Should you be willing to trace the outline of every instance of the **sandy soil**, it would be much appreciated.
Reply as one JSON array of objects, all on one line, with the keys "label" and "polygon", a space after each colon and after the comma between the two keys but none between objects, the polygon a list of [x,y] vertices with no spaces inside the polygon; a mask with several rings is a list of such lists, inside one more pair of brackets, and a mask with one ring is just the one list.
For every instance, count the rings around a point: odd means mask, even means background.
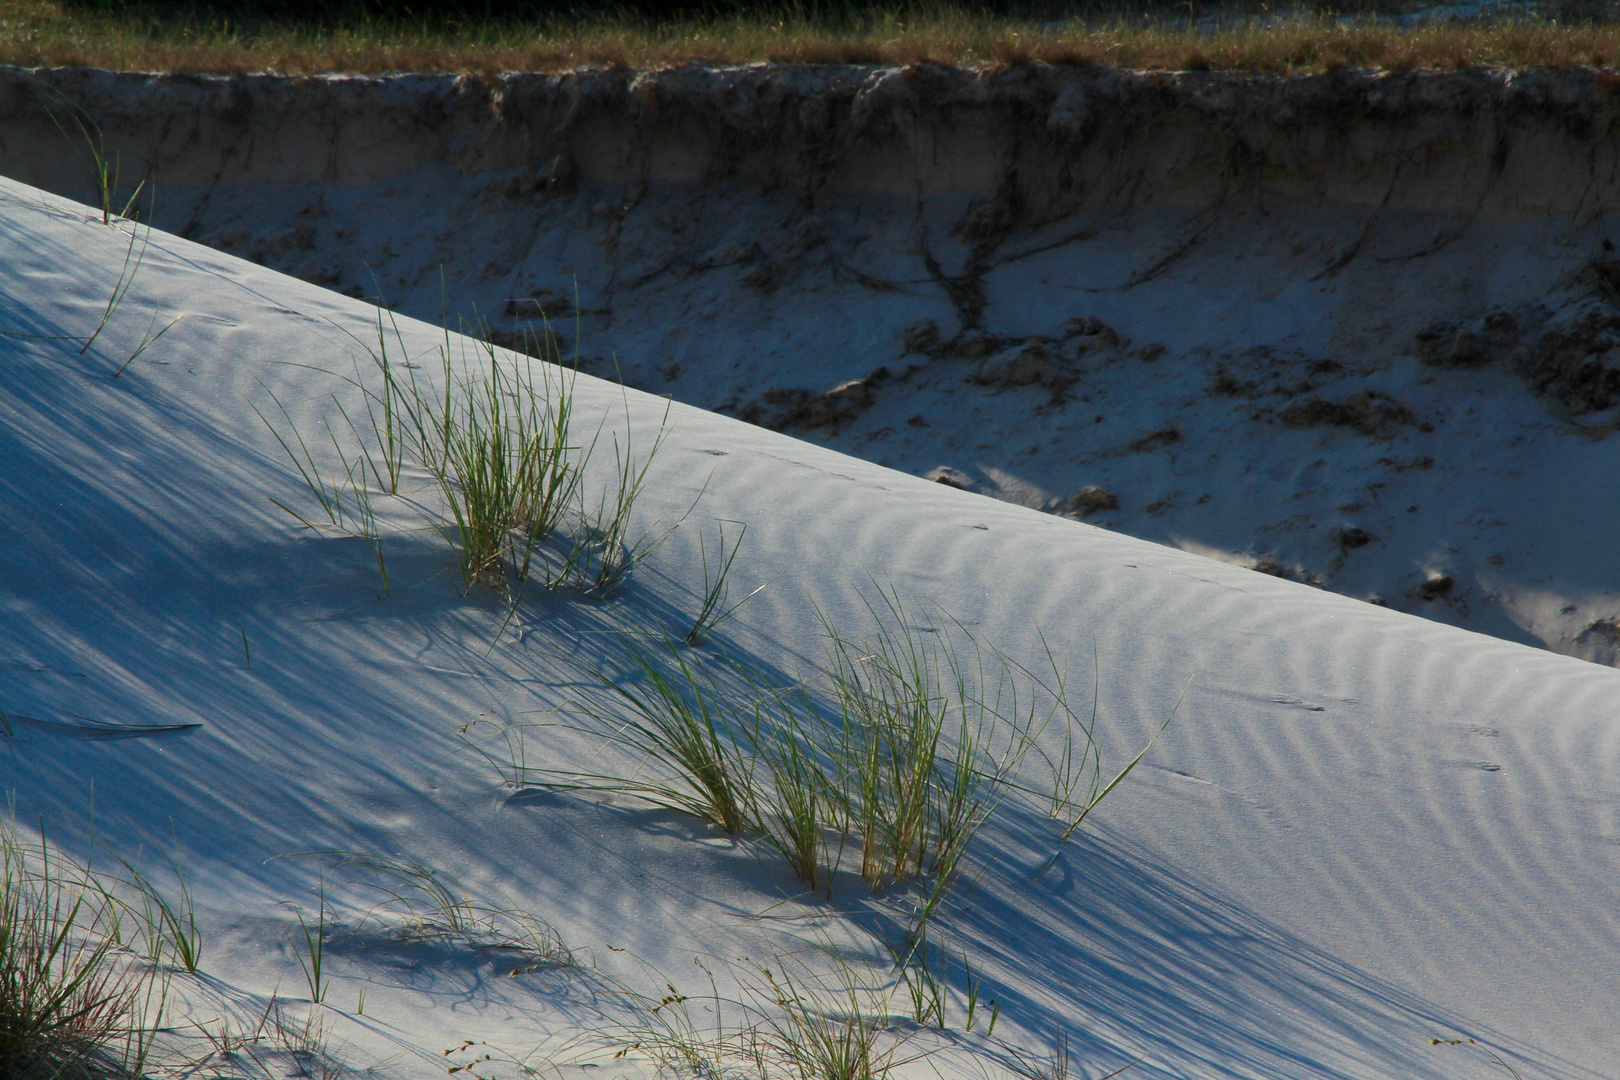
[{"label": "sandy soil", "polygon": [[[935,939],[963,952],[1001,1013],[994,1035],[966,1030],[966,981],[952,974],[945,1025],[917,1025],[897,1006],[883,1040],[908,1039],[899,1076],[1011,1076],[1066,1030],[1078,1075],[1097,1077],[1140,1057],[1131,1077],[1450,1077],[1497,1075],[1478,1049],[1429,1041],[1475,1038],[1529,1077],[1614,1076],[1618,859],[1614,704],[1620,673],[1018,504],[1042,502],[1019,476],[1063,478],[1058,495],[1095,482],[1119,496],[1111,510],[1094,491],[1090,520],[1187,533],[1205,527],[1226,553],[1241,535],[1276,537],[1279,563],[1312,556],[1353,523],[1377,539],[1340,534],[1345,588],[1384,588],[1391,600],[1476,620],[1491,610],[1464,575],[1478,543],[1507,564],[1560,570],[1541,596],[1597,576],[1580,500],[1609,443],[1573,433],[1509,368],[1425,367],[1417,356],[1320,369],[1308,390],[1273,387],[1278,349],[1238,360],[1197,351],[1130,293],[1088,293],[1072,304],[1113,327],[972,358],[883,355],[893,379],[819,444],[582,376],[576,398],[608,431],[645,441],[669,411],[637,524],[685,519],[607,601],[538,590],[507,620],[489,593],[462,596],[449,573],[451,551],[411,508],[434,498],[421,476],[376,497],[395,585],[383,590],[363,540],[311,534],[271,503],[311,500],[277,441],[256,413],[279,400],[302,431],[337,423],[333,402],[354,394],[377,308],[181,238],[154,232],[132,287],[88,350],[129,251],[131,227],[13,181],[0,185],[0,620],[3,706],[19,733],[0,742],[0,780],[25,828],[43,818],[68,850],[84,855],[92,821],[98,840],[162,877],[167,856],[178,857],[202,921],[203,962],[175,978],[167,1047],[226,1072],[196,1028],[261,1016],[273,994],[326,1033],[302,1049],[298,1037],[265,1038],[243,1074],[437,1076],[492,1053],[475,1074],[521,1075],[508,1061],[555,1059],[561,1075],[649,1075],[645,1049],[614,1058],[668,983],[690,996],[697,1025],[712,970],[722,996],[745,996],[747,958],[772,964],[807,938],[894,988],[877,937],[896,911],[845,872],[830,902],[807,897],[772,854],[749,839],[631,801],[515,787],[457,736],[469,723],[533,725],[530,759],[565,771],[595,769],[605,756],[601,736],[576,729],[580,667],[605,669],[625,620],[682,634],[700,601],[700,537],[722,519],[747,523],[737,588],[766,585],[693,661],[726,654],[816,684],[824,619],[863,633],[875,582],[1034,668],[1055,660],[1088,713],[1094,686],[1104,760],[1117,768],[1169,723],[1143,763],[1067,843],[1038,795],[1013,794],[979,834],[972,875],[937,918]],[[476,934],[405,941],[334,855],[412,858],[457,876],[477,901],[541,918],[577,963],[514,971]],[[885,338],[944,303],[842,280],[773,310],[852,366],[842,341]],[[1481,521],[1427,600],[1394,600],[1422,532],[1406,523],[1472,521],[1456,487],[1523,493],[1512,524]],[[1021,451],[1051,430],[1097,430],[1066,466],[1007,475],[1000,502],[908,473],[948,464],[965,484],[1003,485],[974,444],[901,442],[914,429]],[[1332,358],[1331,313],[1357,310],[1350,277],[1277,300],[1278,334],[1289,326],[1304,368]],[[1469,234],[1477,282],[1564,272],[1505,224]],[[308,949],[295,914],[329,909],[326,1003],[315,1007],[298,957]],[[1007,337],[1048,333],[1021,319],[1039,306],[1035,255],[988,323]],[[1193,253],[1164,281],[1161,305],[1183,310],[1200,283],[1249,288]],[[839,382],[841,369],[784,378],[779,362],[716,330],[711,341],[776,373],[768,386]],[[617,314],[608,330],[677,342],[681,323]],[[431,324],[399,319],[409,355],[429,359],[448,340]],[[1100,286],[1130,266],[1125,238],[1117,256],[1075,264]],[[92,724],[201,726],[107,741]],[[841,296],[891,306],[871,325],[839,314]],[[1329,511],[1339,491],[1383,484],[1360,511]],[[162,321],[182,319],[115,379],[112,374]],[[1241,232],[1212,234],[1205,250],[1233,255]],[[1255,532],[1297,504],[1303,525]],[[992,374],[1076,372],[1072,384]],[[1205,388],[1224,362],[1237,390]],[[1139,403],[1110,416],[1103,394]]]}]

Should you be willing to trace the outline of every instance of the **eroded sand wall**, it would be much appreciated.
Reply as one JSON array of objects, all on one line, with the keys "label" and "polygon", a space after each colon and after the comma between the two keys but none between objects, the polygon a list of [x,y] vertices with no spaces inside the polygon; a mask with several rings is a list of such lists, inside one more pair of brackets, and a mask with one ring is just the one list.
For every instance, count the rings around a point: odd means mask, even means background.
[{"label": "eroded sand wall", "polygon": [[[1620,662],[1620,586],[1609,539],[1620,531],[1620,283],[1616,79],[1608,72],[1331,73],[1296,77],[1051,68],[997,70],[756,67],[482,77],[231,78],[0,69],[0,173],[94,203],[93,168],[72,117],[85,119],[120,170],[119,203],[138,183],[158,227],[408,314],[473,327],[499,342],[557,355],[588,370],[944,482],[1463,626],[1608,663]],[[348,367],[351,357],[286,359]],[[97,348],[119,347],[116,325]]]},{"label": "eroded sand wall", "polygon": [[1006,193],[1036,216],[1066,213],[1084,204],[1281,195],[1424,210],[1467,209],[1500,218],[1566,217],[1611,207],[1617,194],[1615,134],[1620,102],[1613,76],[1595,71],[1338,72],[1299,76],[1026,67],[978,74],[926,65],[901,70],[838,66],[789,68],[764,65],[726,69],[686,68],[664,72],[596,71],[557,75],[328,77],[146,75],[82,69],[0,70],[0,171],[49,189],[86,188],[85,164],[60,129],[73,106],[95,122],[128,176],[178,188],[237,181],[358,185],[384,182],[433,161],[465,174],[521,169],[539,186],[569,185],[582,178],[613,185],[739,180],[816,195],[871,190],[914,196]]}]

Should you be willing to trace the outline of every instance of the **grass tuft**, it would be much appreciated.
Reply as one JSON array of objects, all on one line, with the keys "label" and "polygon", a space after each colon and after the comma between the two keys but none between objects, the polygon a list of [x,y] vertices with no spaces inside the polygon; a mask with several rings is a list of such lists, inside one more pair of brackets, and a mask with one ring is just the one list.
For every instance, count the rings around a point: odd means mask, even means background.
[{"label": "grass tuft", "polygon": [[[381,385],[368,384],[357,362],[353,383],[361,396],[352,409],[331,395],[341,425],[320,417],[330,448],[310,445],[288,407],[264,384],[279,420],[252,406],[293,465],[318,508],[306,513],[273,498],[272,502],[307,528],[361,539],[370,547],[386,595],[391,588],[377,500],[402,500],[451,543],[460,590],[493,589],[517,601],[531,579],[553,589],[569,585],[583,595],[602,599],[623,585],[635,567],[655,553],[679,524],[638,534],[634,510],[668,432],[668,410],[645,453],[637,454],[632,433],[611,432],[615,465],[610,482],[593,492],[585,485],[589,463],[608,426],[606,413],[586,441],[576,438],[574,392],[578,366],[565,364],[548,329],[522,353],[507,352],[487,339],[464,339],[458,364],[448,329],[438,350],[437,380],[418,379],[398,326],[386,327],[379,311],[376,346],[349,335],[372,361]],[[424,503],[400,486],[408,468],[422,470],[435,497]]]},{"label": "grass tuft", "polygon": [[777,1058],[800,1080],[881,1080],[891,1072],[900,1041],[883,1038],[887,1024],[887,998],[863,986],[852,968],[840,964],[833,988],[796,975],[784,965],[774,972],[767,968],[760,969],[780,1014],[767,1020],[771,1046]]},{"label": "grass tuft", "polygon": [[316,1005],[322,1004],[329,987],[329,981],[323,974],[325,951],[327,939],[327,920],[328,908],[323,877],[317,896],[319,908],[315,925],[313,929],[305,918],[302,909],[288,902],[283,903],[292,909],[297,919],[306,947],[305,953],[295,953],[305,977],[310,993],[310,1002]]},{"label": "grass tuft", "polygon": [[707,546],[701,533],[699,537],[700,554],[705,582],[703,599],[699,612],[685,638],[688,645],[699,646],[718,624],[730,617],[745,603],[764,588],[763,583],[734,603],[729,603],[729,575],[731,567],[740,549],[747,527],[745,523],[733,522],[741,526],[728,552],[724,526],[726,521],[720,521],[715,564],[711,569]]},{"label": "grass tuft", "polygon": [[150,1047],[150,1030],[143,1017],[152,1000],[153,978],[116,948],[121,924],[118,904],[83,868],[54,853],[42,836],[37,849],[22,842],[12,821],[0,823],[0,1075],[12,1080],[69,1080],[136,1075]]},{"label": "grass tuft", "polygon": [[583,673],[597,682],[575,703],[596,731],[607,733],[610,741],[637,758],[663,766],[662,774],[631,770],[628,775],[581,773],[549,769],[531,770],[541,777],[563,775],[562,779],[541,781],[554,789],[628,793],[651,803],[683,811],[735,835],[756,823],[761,796],[756,781],[756,763],[746,751],[741,725],[751,704],[757,719],[770,697],[755,694],[749,689],[746,673],[722,661],[711,664],[679,648],[673,640],[663,636],[647,644],[626,638],[627,662],[612,672],[587,664]]},{"label": "grass tuft", "polygon": [[121,855],[113,854],[128,875],[120,881],[135,898],[120,900],[125,911],[134,916],[145,943],[145,955],[160,962],[166,955],[188,973],[197,973],[201,960],[204,939],[197,922],[195,905],[176,841],[176,852],[168,860],[170,870],[175,880],[173,899],[149,877]]},{"label": "grass tuft", "polygon": [[861,840],[861,874],[873,892],[925,878],[913,918],[917,927],[924,926],[956,880],[973,837],[1011,789],[1016,773],[1057,710],[1051,706],[1043,715],[1032,688],[1019,685],[1022,671],[1001,655],[988,651],[958,624],[929,619],[906,607],[895,589],[876,586],[876,598],[863,598],[872,626],[866,634],[850,637],[822,618],[827,644],[826,676],[840,719],[834,754],[840,768],[839,795],[851,829]]},{"label": "grass tuft", "polygon": [[481,584],[504,587],[509,579],[526,580],[536,545],[550,538],[574,499],[581,477],[568,445],[572,387],[562,369],[543,365],[538,374],[526,357],[504,365],[493,345],[485,345],[485,363],[475,371],[454,372],[446,356],[443,373],[446,389],[442,402],[426,396],[415,397],[407,407],[423,413],[424,426],[436,441],[423,449],[423,458],[433,471],[454,525],[461,578],[468,591]]}]

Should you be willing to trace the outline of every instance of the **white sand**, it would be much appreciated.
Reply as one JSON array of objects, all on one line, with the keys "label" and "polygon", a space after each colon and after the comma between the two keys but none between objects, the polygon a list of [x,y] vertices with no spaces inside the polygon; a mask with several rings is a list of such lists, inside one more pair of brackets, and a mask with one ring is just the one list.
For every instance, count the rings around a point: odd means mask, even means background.
[{"label": "white sand", "polygon": [[[615,614],[683,632],[702,579],[696,535],[720,517],[749,524],[736,582],[767,585],[721,634],[729,648],[800,674],[821,655],[816,609],[855,629],[873,577],[955,616],[978,637],[1033,665],[1048,642],[1089,700],[1093,643],[1100,661],[1100,743],[1117,768],[1186,700],[1146,760],[1068,843],[1052,872],[1032,881],[1060,831],[1035,801],[1011,800],[978,838],[983,876],[953,897],[936,931],[970,953],[1002,1010],[996,1036],[916,1034],[914,1046],[961,1045],[904,1067],[906,1075],[977,1075],[962,1047],[1040,1049],[1067,1029],[1080,1075],[1095,1077],[1141,1056],[1130,1077],[1459,1077],[1501,1075],[1469,1048],[1430,1047],[1430,1037],[1481,1039],[1529,1078],[1620,1075],[1616,985],[1620,673],[949,488],[680,404],[639,513],[646,526],[692,516],[613,601],[537,594],[499,640],[500,604],[450,588],[448,547],[422,533],[389,541],[394,593],[379,600],[363,544],[302,531],[268,499],[304,506],[309,496],[252,408],[278,396],[310,432],[360,354],[346,334],[374,334],[375,308],[156,232],[129,296],[85,357],[78,348],[102,315],[129,241],[75,205],[6,181],[0,188],[0,331],[0,375],[0,709],[40,720],[203,724],[191,733],[104,742],[29,722],[0,746],[0,770],[24,824],[44,817],[71,851],[87,829],[155,872],[177,850],[205,920],[204,978],[178,977],[175,1026],[306,994],[290,900],[313,913],[320,863],[274,857],[323,849],[412,855],[545,918],[584,959],[656,996],[663,977],[690,993],[705,988],[695,955],[719,971],[807,929],[859,946],[855,915],[874,910],[857,882],[843,881],[834,906],[788,900],[795,882],[771,856],[668,811],[559,795],[515,798],[455,734],[474,718],[536,719],[563,694],[544,647],[584,648]],[[444,941],[331,956],[328,1053],[381,1076],[443,1076],[445,1049],[471,1038],[520,1057],[606,1024],[588,999],[594,976],[567,968],[506,979],[501,954]],[[649,439],[663,400],[582,377],[580,408]],[[589,736],[545,728],[530,749],[560,767],[582,767],[597,747]],[[182,321],[115,381],[154,313]],[[591,1076],[639,1075],[647,1064],[605,1048]],[[365,906],[328,870],[337,918],[353,923]],[[401,320],[414,353],[444,340],[436,328]]]}]

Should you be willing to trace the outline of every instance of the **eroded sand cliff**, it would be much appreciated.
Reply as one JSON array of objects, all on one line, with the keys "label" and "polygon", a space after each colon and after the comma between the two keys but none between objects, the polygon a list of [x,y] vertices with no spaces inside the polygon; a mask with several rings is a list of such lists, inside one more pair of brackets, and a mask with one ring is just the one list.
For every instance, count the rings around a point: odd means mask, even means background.
[{"label": "eroded sand cliff", "polygon": [[1465,626],[1611,664],[1620,656],[1620,581],[1613,564],[1620,380],[1620,258],[1613,254],[1619,99],[1609,72],[1331,73],[1296,77],[1024,67],[990,71],[763,66],[550,75],[212,78],[76,70],[0,70],[0,173],[93,202],[98,195],[74,114],[93,122],[127,192],[145,180],[155,224],[319,283],[426,317],[486,321],[494,340],[520,346],[543,338],[585,368],[939,480]]}]

